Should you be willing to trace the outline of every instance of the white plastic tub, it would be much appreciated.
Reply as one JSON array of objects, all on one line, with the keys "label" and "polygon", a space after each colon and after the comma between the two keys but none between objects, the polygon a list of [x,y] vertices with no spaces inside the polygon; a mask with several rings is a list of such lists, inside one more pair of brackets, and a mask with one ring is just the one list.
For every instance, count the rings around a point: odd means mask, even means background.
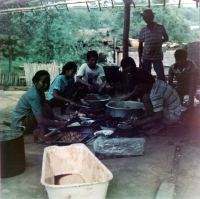
[{"label": "white plastic tub", "polygon": [[[105,199],[109,182],[113,177],[112,173],[103,165],[87,147],[83,144],[74,144],[69,146],[51,146],[44,149],[42,168],[41,182],[45,187],[47,191],[49,199]],[[68,174],[69,175],[62,176],[59,181],[56,176],[63,175]]]}]

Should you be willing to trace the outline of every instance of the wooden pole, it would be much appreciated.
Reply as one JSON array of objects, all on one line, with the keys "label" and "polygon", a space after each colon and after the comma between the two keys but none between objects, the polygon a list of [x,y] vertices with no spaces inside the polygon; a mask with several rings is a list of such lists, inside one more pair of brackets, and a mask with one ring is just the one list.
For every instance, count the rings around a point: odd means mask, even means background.
[{"label": "wooden pole", "polygon": [[8,26],[9,31],[8,40],[8,44],[9,58],[9,72],[12,72],[12,57],[13,59],[12,54],[12,36],[11,38],[12,32],[11,33],[12,29],[12,23],[11,25],[12,22],[11,17],[12,19],[12,14],[10,14],[8,15],[9,19],[9,23],[8,24],[9,28]]},{"label": "wooden pole", "polygon": [[[125,7],[124,12],[124,24],[123,41],[123,58],[125,58],[129,56],[129,37],[130,21],[130,5],[133,3],[132,0],[124,0]],[[127,91],[126,86],[127,88],[127,73],[125,73],[122,69],[122,81],[123,93],[126,93]]]},{"label": "wooden pole", "polygon": [[124,0],[125,7],[124,12],[124,25],[123,40],[123,58],[128,57],[129,45],[129,39],[128,41],[129,36],[130,22],[130,5],[133,3],[132,0]]}]

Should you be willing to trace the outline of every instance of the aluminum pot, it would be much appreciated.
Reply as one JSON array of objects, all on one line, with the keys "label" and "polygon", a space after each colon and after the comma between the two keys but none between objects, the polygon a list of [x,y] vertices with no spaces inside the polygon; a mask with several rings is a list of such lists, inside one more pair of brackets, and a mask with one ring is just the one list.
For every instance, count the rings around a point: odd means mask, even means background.
[{"label": "aluminum pot", "polygon": [[145,110],[144,106],[142,102],[128,101],[110,101],[105,105],[106,107],[106,113],[108,113],[113,117],[120,117],[131,118],[132,116],[136,117],[140,117],[144,114]]},{"label": "aluminum pot", "polygon": [[84,98],[84,99],[89,105],[91,110],[94,111],[104,110],[105,108],[105,104],[107,104],[111,98],[109,95],[105,95],[91,94],[87,94]]}]

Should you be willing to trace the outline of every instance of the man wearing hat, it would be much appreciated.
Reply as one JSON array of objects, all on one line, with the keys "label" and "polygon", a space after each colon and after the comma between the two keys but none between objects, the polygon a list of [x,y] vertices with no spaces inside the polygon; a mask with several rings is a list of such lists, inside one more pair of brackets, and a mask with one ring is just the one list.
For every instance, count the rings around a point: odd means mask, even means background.
[{"label": "man wearing hat", "polygon": [[[138,49],[139,57],[139,67],[141,67],[145,69],[151,73],[151,65],[153,64],[154,69],[157,75],[157,78],[166,82],[165,76],[164,73],[164,69],[162,61],[163,57],[162,48],[162,43],[168,41],[168,35],[163,25],[157,23],[153,21],[154,19],[154,14],[151,9],[145,9],[141,15],[143,19],[147,24],[147,26],[141,29],[139,36],[139,45]],[[144,42],[144,47],[143,45]]]}]

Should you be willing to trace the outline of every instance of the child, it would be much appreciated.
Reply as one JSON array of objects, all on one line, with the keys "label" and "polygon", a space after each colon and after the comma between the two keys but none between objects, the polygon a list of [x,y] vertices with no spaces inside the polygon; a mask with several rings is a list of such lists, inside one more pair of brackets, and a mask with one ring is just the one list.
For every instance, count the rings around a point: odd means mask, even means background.
[{"label": "child", "polygon": [[[112,90],[110,86],[106,85],[107,83],[103,67],[98,65],[97,64],[98,59],[99,57],[97,52],[93,50],[87,52],[87,63],[82,64],[79,69],[78,72],[76,81],[85,86],[85,93],[100,93],[98,94],[104,93],[108,93],[113,92],[110,90]],[[98,82],[98,78],[100,77],[102,82],[100,83]]]},{"label": "child", "polygon": [[[63,66],[61,74],[57,76],[51,85],[48,94],[48,98],[50,101],[52,106],[61,107],[61,114],[68,113],[66,114],[70,113],[70,108],[73,112],[72,108],[77,107],[77,105],[76,101],[78,101],[81,95],[80,91],[82,91],[77,83],[75,83],[74,76],[76,74],[77,70],[77,65],[73,62],[68,62]],[[66,113],[67,106],[68,104],[68,110]],[[83,99],[82,102],[84,103]]]},{"label": "child", "polygon": [[176,63],[171,66],[170,65],[168,80],[168,84],[172,86],[173,84],[173,79],[175,76],[177,80],[177,84],[175,88],[179,95],[181,101],[181,105],[183,105],[184,96],[188,94],[189,96],[189,103],[187,104],[188,108],[188,109],[192,109],[194,106],[194,99],[198,84],[199,71],[198,68],[192,61],[188,60],[187,59],[187,51],[186,51],[182,49],[178,49],[177,51],[176,49],[174,56],[176,60]]}]

